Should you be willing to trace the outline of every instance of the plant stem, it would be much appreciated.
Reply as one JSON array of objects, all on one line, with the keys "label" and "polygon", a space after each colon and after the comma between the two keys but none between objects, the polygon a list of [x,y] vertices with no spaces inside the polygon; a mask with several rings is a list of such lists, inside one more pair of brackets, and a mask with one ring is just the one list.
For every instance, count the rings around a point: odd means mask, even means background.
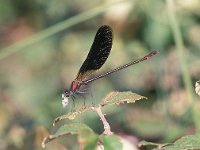
[{"label": "plant stem", "polygon": [[94,107],[94,109],[98,114],[101,119],[102,122],[104,126],[104,130],[103,134],[108,135],[112,135],[113,134],[110,129],[110,126],[105,117],[101,110],[102,107],[100,106],[96,107]]},{"label": "plant stem", "polygon": [[179,56],[180,63],[183,79],[184,84],[188,94],[188,100],[190,100],[192,104],[192,111],[193,121],[197,130],[200,131],[200,127],[199,114],[195,106],[195,102],[193,88],[191,79],[189,73],[188,69],[188,65],[186,61],[186,57],[185,57],[183,40],[182,38],[180,29],[179,24],[176,17],[175,11],[174,0],[167,0],[167,4],[169,20],[172,30],[174,38],[178,53],[178,58]]},{"label": "plant stem", "polygon": [[118,4],[123,1],[119,1],[119,2],[112,3],[103,5],[87,11],[77,15],[59,23],[48,28],[26,39],[16,43],[12,45],[7,47],[0,50],[0,60],[5,58],[10,55],[18,51],[23,49],[28,46],[45,39],[51,36],[68,28],[81,22],[85,21],[94,17],[102,13],[108,9],[109,7],[115,5],[113,4]]}]

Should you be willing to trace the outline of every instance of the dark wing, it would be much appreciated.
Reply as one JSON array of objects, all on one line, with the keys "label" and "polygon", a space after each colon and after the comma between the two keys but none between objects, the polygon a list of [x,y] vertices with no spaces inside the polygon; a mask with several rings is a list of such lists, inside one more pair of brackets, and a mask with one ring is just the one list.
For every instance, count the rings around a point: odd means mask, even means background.
[{"label": "dark wing", "polygon": [[112,31],[111,27],[107,26],[108,25],[104,25],[100,27],[97,32],[93,43],[89,52],[86,59],[82,65],[77,75],[76,79],[78,80],[82,80],[87,77],[95,71],[102,67],[103,63],[104,64],[108,57],[110,53],[110,51],[112,47]]}]

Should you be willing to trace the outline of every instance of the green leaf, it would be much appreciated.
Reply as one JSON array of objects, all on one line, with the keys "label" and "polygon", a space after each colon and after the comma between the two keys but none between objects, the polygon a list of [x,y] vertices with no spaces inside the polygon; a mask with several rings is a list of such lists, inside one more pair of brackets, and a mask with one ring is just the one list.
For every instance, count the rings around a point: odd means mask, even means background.
[{"label": "green leaf", "polygon": [[170,150],[185,149],[200,149],[200,134],[195,134],[197,135],[191,135],[185,136],[176,141],[173,145],[169,146],[166,147],[166,150]]},{"label": "green leaf", "polygon": [[45,147],[47,143],[51,142],[53,140],[63,136],[68,135],[78,134],[80,141],[82,141],[82,143],[80,144],[86,145],[86,148],[88,144],[91,145],[96,145],[98,137],[93,131],[93,130],[86,125],[81,123],[72,123],[70,124],[61,126],[57,131],[55,134],[51,135],[50,135],[47,137],[45,137],[42,143],[42,147],[44,148]]},{"label": "green leaf", "polygon": [[75,119],[75,117],[85,112],[86,111],[93,110],[94,106],[84,106],[78,109],[73,111],[74,112],[69,112],[68,114],[60,116],[55,119],[54,118],[53,126],[55,126],[55,124],[64,119],[68,119],[71,120]]},{"label": "green leaf", "polygon": [[152,142],[143,141],[139,142],[138,146],[143,149],[157,149],[155,148],[161,149],[165,147],[165,146],[170,144],[171,143],[160,144],[154,143]]},{"label": "green leaf", "polygon": [[102,106],[107,105],[111,105],[115,104],[118,105],[126,103],[134,103],[139,100],[143,99],[147,99],[146,97],[139,95],[135,93],[129,92],[113,92],[109,93],[101,102],[100,105]]},{"label": "green leaf", "polygon": [[91,134],[93,135],[88,135],[86,134],[85,136],[81,138],[83,140],[81,140],[84,144],[83,148],[84,147],[83,149],[86,150],[96,150],[98,139],[98,135],[95,135]]},{"label": "green leaf", "polygon": [[171,143],[159,144],[145,141],[141,141],[138,145],[140,148],[153,149],[162,149],[164,148],[166,150],[180,150],[178,149],[183,150],[181,149],[187,150],[191,149],[191,150],[193,149],[197,150],[195,149],[200,149],[200,134],[195,134],[197,135],[191,135],[185,136],[179,139],[173,143]]},{"label": "green leaf", "polygon": [[116,135],[108,135],[110,136],[106,135],[102,135],[101,139],[103,143],[104,149],[105,150],[122,150],[122,144]]},{"label": "green leaf", "polygon": [[[135,93],[129,92],[110,92],[101,102],[99,105],[102,106],[115,104],[118,105],[126,103],[135,103],[135,101],[143,99],[147,99],[147,98],[142,96]],[[55,124],[64,119],[67,119],[72,120],[76,118],[79,115],[85,112],[90,110],[94,110],[94,107],[99,107],[97,106],[91,105],[89,106],[84,106],[77,109],[72,112],[70,112],[67,114],[60,116],[55,119],[54,118],[53,126],[55,126]]]}]

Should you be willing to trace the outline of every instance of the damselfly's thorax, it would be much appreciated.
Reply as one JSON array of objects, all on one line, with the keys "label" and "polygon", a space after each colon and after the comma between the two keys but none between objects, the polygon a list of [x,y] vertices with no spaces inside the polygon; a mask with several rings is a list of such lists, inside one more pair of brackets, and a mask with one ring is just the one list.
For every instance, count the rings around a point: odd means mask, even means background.
[{"label": "damselfly's thorax", "polygon": [[67,97],[67,98],[77,93],[77,92],[81,86],[82,84],[81,83],[83,82],[76,80],[74,80],[71,84],[70,88],[71,89],[67,90],[68,89],[64,90],[62,98],[63,96],[63,98]]},{"label": "damselfly's thorax", "polygon": [[70,89],[71,91],[75,91],[80,88],[82,82],[77,80],[74,80],[71,84]]},{"label": "damselfly's thorax", "polygon": [[75,96],[81,94],[85,93],[85,91],[82,91],[80,90],[82,85],[86,85],[86,84],[82,82],[84,81],[80,81],[76,79],[71,83],[70,89],[68,90],[64,90],[63,94],[62,95],[62,103],[63,107],[66,107],[68,104],[68,99],[70,96],[73,100],[73,101],[75,100]]}]

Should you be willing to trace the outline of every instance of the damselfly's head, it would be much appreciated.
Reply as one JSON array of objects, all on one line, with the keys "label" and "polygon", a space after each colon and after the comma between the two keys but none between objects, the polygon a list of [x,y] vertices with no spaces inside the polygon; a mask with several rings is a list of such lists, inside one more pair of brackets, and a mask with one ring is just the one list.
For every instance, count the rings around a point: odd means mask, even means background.
[{"label": "damselfly's head", "polygon": [[62,104],[64,108],[68,105],[69,98],[68,100],[69,96],[70,98],[71,92],[68,90],[64,90],[63,94],[62,95]]}]

